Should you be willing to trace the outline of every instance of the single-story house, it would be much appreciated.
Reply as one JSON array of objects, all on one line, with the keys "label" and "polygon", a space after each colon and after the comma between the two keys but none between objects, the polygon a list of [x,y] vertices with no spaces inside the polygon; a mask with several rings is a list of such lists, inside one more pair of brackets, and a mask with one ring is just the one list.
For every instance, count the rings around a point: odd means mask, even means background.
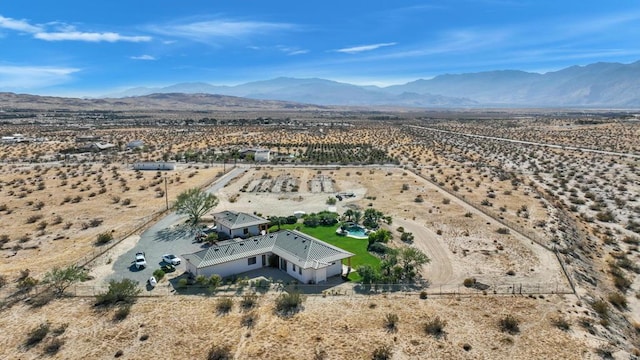
[{"label": "single-story house", "polygon": [[253,237],[246,239],[227,240],[195,253],[182,255],[185,260],[187,271],[194,276],[203,276],[208,277],[214,274],[218,274],[222,277],[228,277],[264,267],[276,267],[302,283],[323,283],[330,277],[342,274],[342,260],[347,259],[348,265],[353,254],[315,238],[297,231],[284,230]]},{"label": "single-story house", "polygon": [[246,158],[247,156],[251,156],[255,162],[269,162],[271,159],[271,153],[269,149],[260,149],[257,148],[253,149],[247,149],[240,151],[240,157],[242,158]]},{"label": "single-story house", "polygon": [[136,140],[129,142],[126,146],[127,149],[132,149],[130,150],[136,149],[140,149],[144,147],[145,145],[143,141],[141,140]]},{"label": "single-story house", "polygon": [[137,162],[133,164],[133,169],[136,170],[175,170],[176,168],[176,163],[174,162]]},{"label": "single-story house", "polygon": [[214,213],[213,216],[214,221],[217,226],[218,232],[224,234],[230,238],[240,237],[244,238],[261,234],[268,230],[269,221],[260,217],[248,213],[228,211],[222,211],[224,212]]}]

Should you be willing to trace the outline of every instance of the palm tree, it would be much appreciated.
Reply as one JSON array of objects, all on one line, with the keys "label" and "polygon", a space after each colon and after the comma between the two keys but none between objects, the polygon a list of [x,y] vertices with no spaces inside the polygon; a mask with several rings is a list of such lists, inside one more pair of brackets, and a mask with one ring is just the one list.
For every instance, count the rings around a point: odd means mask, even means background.
[{"label": "palm tree", "polygon": [[359,223],[362,218],[362,212],[358,210],[355,210],[353,213],[353,220],[356,224],[360,224]]},{"label": "palm tree", "polygon": [[344,212],[345,213],[342,215],[346,217],[348,221],[351,221],[353,216],[354,216],[354,211],[352,209],[348,209]]}]

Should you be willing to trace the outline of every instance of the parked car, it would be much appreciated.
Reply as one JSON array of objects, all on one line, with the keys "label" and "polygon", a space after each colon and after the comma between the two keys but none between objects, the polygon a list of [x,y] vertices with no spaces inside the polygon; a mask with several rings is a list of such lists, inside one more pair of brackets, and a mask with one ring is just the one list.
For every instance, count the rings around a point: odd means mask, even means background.
[{"label": "parked car", "polygon": [[135,264],[137,269],[141,269],[146,267],[147,265],[145,254],[144,252],[137,252],[135,256]]},{"label": "parked car", "polygon": [[181,259],[178,257],[172,254],[166,254],[162,256],[162,259],[165,263],[173,265],[178,265],[181,263]]},{"label": "parked car", "polygon": [[148,281],[148,282],[151,287],[155,287],[157,285],[157,281],[155,277],[153,276],[151,276]]}]

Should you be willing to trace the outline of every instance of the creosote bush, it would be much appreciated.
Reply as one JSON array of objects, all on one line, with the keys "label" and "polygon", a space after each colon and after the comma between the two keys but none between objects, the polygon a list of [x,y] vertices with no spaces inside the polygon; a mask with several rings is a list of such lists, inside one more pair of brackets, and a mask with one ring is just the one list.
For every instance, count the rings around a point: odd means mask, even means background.
[{"label": "creosote bush", "polygon": [[382,345],[373,350],[372,356],[372,360],[387,360],[392,358],[393,352],[392,347],[388,345]]},{"label": "creosote bush", "polygon": [[257,294],[253,293],[249,293],[251,294],[246,294],[244,295],[242,300],[241,301],[241,307],[246,310],[250,309],[256,306],[257,304],[258,298]]},{"label": "creosote bush", "polygon": [[508,333],[513,335],[519,333],[520,329],[519,328],[519,320],[514,317],[513,315],[509,314],[499,320],[499,327],[501,331]]},{"label": "creosote bush", "polygon": [[447,324],[447,320],[442,320],[438,315],[432,318],[428,318],[426,323],[424,325],[424,330],[426,334],[439,338],[445,334],[444,328]]},{"label": "creosote bush", "polygon": [[233,353],[232,355],[230,346],[226,345],[214,345],[209,351],[207,358],[207,360],[229,360],[233,358]]},{"label": "creosote bush", "polygon": [[390,332],[396,332],[397,330],[397,326],[399,319],[398,315],[394,313],[389,313],[385,315],[384,323],[384,327]]},{"label": "creosote bush", "polygon": [[552,320],[552,324],[556,327],[561,330],[566,331],[570,330],[570,324],[568,320],[566,318],[562,317],[558,317],[553,319]]},{"label": "creosote bush", "polygon": [[216,304],[216,309],[219,314],[226,314],[230,312],[233,306],[233,299],[230,297],[224,296],[226,297],[223,297],[219,298]]},{"label": "creosote bush", "polygon": [[49,332],[50,328],[50,324],[46,321],[30,331],[26,340],[24,344],[27,347],[32,347],[39,343],[46,337]]},{"label": "creosote bush", "polygon": [[617,309],[622,310],[626,309],[628,304],[625,295],[620,293],[614,292],[615,293],[610,293],[607,298],[610,303],[617,308]]},{"label": "creosote bush", "polygon": [[108,243],[113,240],[113,235],[109,232],[104,232],[100,234],[98,234],[96,241],[96,245],[103,245]]},{"label": "creosote bush", "polygon": [[294,292],[290,293],[285,293],[280,295],[276,298],[276,302],[275,306],[276,312],[283,316],[287,316],[292,315],[300,311],[302,303],[304,300],[303,296],[300,293]]}]

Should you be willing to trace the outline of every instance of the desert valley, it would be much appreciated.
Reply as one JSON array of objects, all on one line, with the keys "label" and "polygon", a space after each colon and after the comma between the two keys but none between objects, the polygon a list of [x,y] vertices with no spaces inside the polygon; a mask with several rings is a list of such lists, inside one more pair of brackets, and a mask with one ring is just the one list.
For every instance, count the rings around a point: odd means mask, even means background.
[{"label": "desert valley", "polygon": [[[0,233],[1,357],[7,359],[72,358],[315,359],[562,359],[637,358],[640,354],[640,118],[627,111],[362,109],[191,95],[166,94],[106,101],[31,97],[5,93],[0,110]],[[233,245],[218,235],[201,244],[196,235],[222,225],[213,215],[227,210],[266,219],[269,233],[294,229],[354,255],[342,261],[343,273],[323,283],[302,283],[281,270],[263,264],[267,275],[188,279],[186,263],[171,266],[150,255],[171,252],[180,257],[202,250]],[[218,201],[194,226],[175,211],[181,195],[193,188],[210,191]],[[100,303],[124,279],[135,279],[136,292],[111,306]],[[53,269],[80,269],[88,275],[61,288],[51,273]],[[133,253],[146,251],[148,267],[137,270]],[[358,238],[338,235],[355,224],[365,232]],[[280,301],[293,293],[299,299],[283,313]],[[410,263],[406,248],[427,256],[427,260]],[[152,274],[159,279],[154,287],[144,283]]]}]

